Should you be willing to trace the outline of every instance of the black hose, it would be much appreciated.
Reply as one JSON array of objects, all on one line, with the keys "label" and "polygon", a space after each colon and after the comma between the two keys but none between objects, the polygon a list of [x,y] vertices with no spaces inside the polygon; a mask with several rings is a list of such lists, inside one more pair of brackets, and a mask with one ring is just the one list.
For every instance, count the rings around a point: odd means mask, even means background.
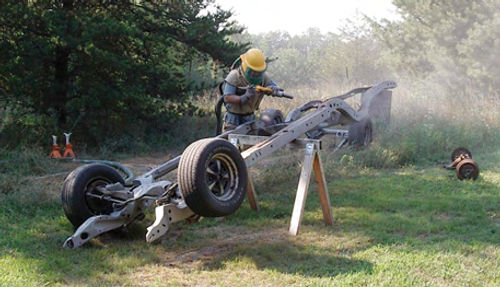
[{"label": "black hose", "polygon": [[222,132],[222,120],[221,109],[224,102],[224,95],[221,95],[218,100],[215,107],[215,112],[217,121],[216,132],[216,136],[221,134]]},{"label": "black hose", "polygon": [[224,86],[225,82],[221,82],[218,86],[219,97],[215,106],[215,111],[217,123],[216,130],[216,136],[220,135],[222,132],[222,112],[221,108],[224,103]]}]

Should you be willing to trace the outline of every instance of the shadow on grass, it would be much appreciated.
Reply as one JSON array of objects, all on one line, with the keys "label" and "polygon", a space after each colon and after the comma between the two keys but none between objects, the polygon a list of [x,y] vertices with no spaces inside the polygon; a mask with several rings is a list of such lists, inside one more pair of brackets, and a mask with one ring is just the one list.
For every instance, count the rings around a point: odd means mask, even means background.
[{"label": "shadow on grass", "polygon": [[294,274],[302,276],[313,277],[317,278],[332,277],[342,274],[349,274],[361,272],[369,274],[373,271],[373,264],[367,261],[349,258],[340,256],[333,250],[318,248],[313,248],[295,244],[286,240],[270,243],[257,243],[253,245],[246,243],[231,247],[235,251],[225,256],[219,256],[215,259],[205,264],[204,269],[213,270],[218,270],[228,268],[226,265],[236,262],[246,261],[260,270],[268,270],[278,272],[284,274]]},{"label": "shadow on grass", "polygon": [[[378,244],[388,245],[402,243],[407,243],[418,248],[433,248],[433,244],[442,242],[481,243],[495,245],[500,244],[500,189],[495,180],[489,181],[482,177],[476,181],[458,181],[454,173],[435,168],[423,172],[417,171],[403,172],[395,174],[381,174],[374,177],[362,177],[344,180],[329,179],[329,191],[335,220],[334,233],[356,233],[370,238],[371,245]],[[261,214],[252,215],[250,210],[244,206],[244,212],[236,214],[234,221],[242,225],[254,223],[254,217],[261,219],[266,216],[269,222],[282,225],[286,229],[290,217],[295,195],[294,187],[284,182],[281,188],[274,186],[266,186],[266,192],[258,192],[263,206]],[[311,184],[302,225],[321,230],[325,228],[322,223],[321,210],[318,198],[316,184]]]},{"label": "shadow on grass", "polygon": [[[128,233],[105,234],[76,250],[67,250],[62,248],[62,242],[73,230],[56,203],[46,202],[34,209],[24,208],[16,201],[7,201],[0,211],[1,234],[0,247],[6,253],[0,254],[0,259],[9,260],[12,265],[22,265],[24,270],[13,270],[9,272],[31,272],[33,283],[40,282],[98,285],[117,285],[116,275],[108,278],[106,274],[132,273],[135,268],[150,264],[162,264],[169,266],[168,257],[177,257],[194,250],[195,256],[186,261],[181,260],[182,266],[188,266],[194,261],[202,261],[204,269],[213,270],[224,269],[226,263],[235,264],[242,259],[248,260],[260,270],[269,270],[287,274],[297,274],[303,276],[320,278],[359,272],[372,273],[373,265],[367,261],[343,257],[334,250],[309,246],[291,241],[283,229],[249,229],[232,225],[234,222],[229,218],[222,223],[216,224],[214,219],[198,225],[179,225],[173,227],[168,237],[162,243],[153,245],[145,242],[144,238],[146,223],[134,224]],[[269,231],[275,236],[269,239]],[[263,233],[256,235],[252,230]],[[206,235],[213,231],[215,235]]]},{"label": "shadow on grass", "polygon": [[[134,226],[132,232],[124,234],[117,233],[104,235],[79,249],[71,250],[62,248],[62,243],[74,230],[64,215],[62,209],[57,202],[42,202],[35,206],[25,206],[17,200],[6,199],[0,206],[0,268],[8,275],[0,276],[0,285],[7,284],[3,279],[15,285],[39,285],[59,283],[74,283],[99,286],[106,285],[116,285],[116,281],[107,281],[102,275],[117,272],[122,269],[133,268],[148,262],[158,261],[158,247],[145,244],[143,226]],[[8,278],[10,273],[12,278]]]}]

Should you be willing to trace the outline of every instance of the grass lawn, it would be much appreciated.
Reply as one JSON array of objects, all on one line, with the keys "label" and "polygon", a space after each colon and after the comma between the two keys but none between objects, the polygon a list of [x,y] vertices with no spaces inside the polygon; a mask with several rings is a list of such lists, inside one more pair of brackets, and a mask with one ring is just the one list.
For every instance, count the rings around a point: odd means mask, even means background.
[{"label": "grass lawn", "polygon": [[[16,186],[20,191],[0,195],[0,286],[56,286],[60,285],[83,286],[214,286],[351,286],[500,286],[500,152],[476,156],[481,169],[480,178],[475,182],[458,181],[453,173],[433,166],[361,172],[354,176],[327,175],[335,222],[333,227],[324,227],[315,183],[311,187],[299,236],[293,237],[287,233],[298,177],[298,168],[283,173],[264,166],[254,178],[262,209],[259,213],[252,211],[246,201],[235,214],[222,220],[205,219],[196,224],[176,223],[159,244],[147,244],[144,239],[145,229],[154,218],[150,215],[123,234],[107,234],[74,251],[60,248],[74,229],[65,217],[60,204],[59,193],[64,175],[41,178],[19,178]],[[59,170],[68,170],[73,167],[66,164],[59,166]]]}]

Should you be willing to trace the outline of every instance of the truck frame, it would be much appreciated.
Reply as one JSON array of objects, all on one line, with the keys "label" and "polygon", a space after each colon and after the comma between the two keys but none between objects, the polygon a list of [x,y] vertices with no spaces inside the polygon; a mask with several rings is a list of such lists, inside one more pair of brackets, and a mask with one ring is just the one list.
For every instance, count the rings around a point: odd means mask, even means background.
[{"label": "truck frame", "polygon": [[[62,201],[66,216],[77,229],[62,245],[67,248],[77,248],[100,234],[129,225],[136,220],[144,219],[144,210],[155,206],[155,222],[147,228],[146,240],[152,243],[168,232],[170,224],[183,220],[195,222],[201,217],[219,217],[234,213],[240,206],[246,194],[248,182],[248,168],[285,146],[305,138],[318,140],[325,135],[333,135],[341,139],[335,150],[348,143],[362,145],[368,144],[371,140],[371,122],[369,118],[370,107],[375,98],[383,92],[398,86],[392,81],[384,81],[373,86],[354,89],[345,94],[324,100],[310,101],[290,111],[284,120],[278,120],[272,117],[278,113],[263,113],[269,117],[263,117],[241,125],[232,130],[224,132],[215,137],[198,140],[186,148],[182,154],[135,178],[125,181],[117,170],[104,164],[90,164],[78,167],[66,177],[62,190]],[[246,149],[238,148],[227,139],[232,135],[249,135],[251,134],[268,135],[266,139]],[[362,94],[360,110],[355,110],[345,100],[357,94]],[[169,181],[161,178],[177,169],[177,181]],[[332,129],[339,125],[349,129]]]}]

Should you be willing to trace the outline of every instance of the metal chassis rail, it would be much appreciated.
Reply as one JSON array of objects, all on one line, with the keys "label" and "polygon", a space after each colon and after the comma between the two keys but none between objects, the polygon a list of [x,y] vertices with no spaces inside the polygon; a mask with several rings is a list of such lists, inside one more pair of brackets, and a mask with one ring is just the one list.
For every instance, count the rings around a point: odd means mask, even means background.
[{"label": "metal chassis rail", "polygon": [[262,158],[267,156],[287,144],[300,137],[305,133],[316,128],[321,122],[327,122],[332,125],[341,123],[341,115],[345,119],[353,121],[359,121],[368,116],[368,109],[373,98],[383,90],[395,87],[395,82],[383,82],[365,91],[365,97],[366,101],[362,104],[361,110],[357,112],[348,105],[343,99],[337,98],[333,98],[320,105],[316,111],[311,112],[291,123],[286,127],[269,137],[269,139],[256,145],[241,153],[248,167],[252,165]]}]

